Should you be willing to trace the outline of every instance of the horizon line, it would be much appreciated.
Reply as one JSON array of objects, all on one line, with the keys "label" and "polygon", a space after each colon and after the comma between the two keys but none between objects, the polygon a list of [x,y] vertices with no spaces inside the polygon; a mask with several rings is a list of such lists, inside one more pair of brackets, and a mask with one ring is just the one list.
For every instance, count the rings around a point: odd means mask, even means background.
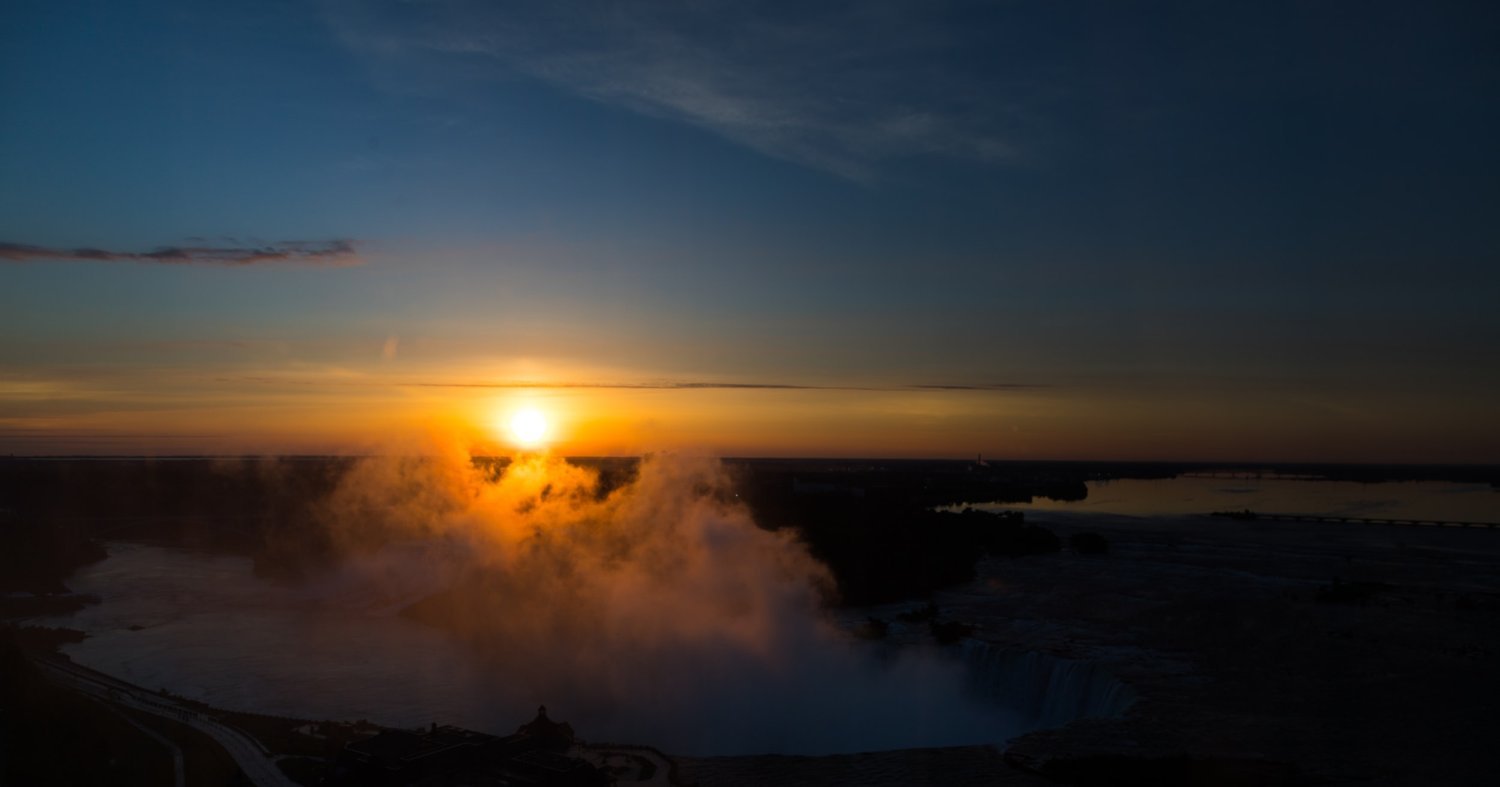
[{"label": "horizon line", "polygon": [[[945,462],[999,464],[1089,464],[1176,465],[1258,467],[1281,466],[1358,467],[1500,468],[1500,462],[1477,462],[1288,460],[1138,459],[1110,458],[1005,458],[979,459],[968,457],[853,456],[717,455],[710,458],[728,461],[889,462]],[[245,453],[244,454],[0,454],[0,461],[199,461],[222,460],[352,460],[389,457],[428,456],[424,454],[372,453],[296,454]],[[677,451],[663,451],[640,454],[592,454],[558,455],[562,460],[638,460],[657,454],[692,453]],[[513,459],[526,452],[514,453],[478,453],[470,455],[472,459]]]}]

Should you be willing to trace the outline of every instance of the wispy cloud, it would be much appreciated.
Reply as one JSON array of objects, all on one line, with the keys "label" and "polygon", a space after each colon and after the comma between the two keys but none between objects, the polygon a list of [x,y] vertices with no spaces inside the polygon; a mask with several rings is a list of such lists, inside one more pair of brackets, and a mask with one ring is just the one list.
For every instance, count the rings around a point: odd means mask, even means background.
[{"label": "wispy cloud", "polygon": [[453,389],[531,390],[620,390],[653,391],[744,390],[787,391],[855,391],[878,392],[920,391],[935,392],[998,392],[1056,388],[1050,383],[910,384],[831,385],[774,381],[731,381],[663,380],[636,382],[591,381],[455,380],[392,379],[375,376],[360,376],[352,378],[346,375],[272,375],[236,375],[216,378],[216,382],[318,386],[337,385]]},{"label": "wispy cloud", "polygon": [[873,385],[825,385],[770,382],[666,381],[635,383],[590,382],[552,382],[542,383],[518,381],[494,382],[418,382],[405,384],[417,387],[456,388],[533,389],[613,389],[636,390],[795,390],[818,391],[998,391],[1049,388],[1054,386],[1034,383]]},{"label": "wispy cloud", "polygon": [[0,242],[0,261],[20,262],[57,261],[124,261],[180,265],[246,266],[273,263],[288,263],[339,266],[358,265],[361,261],[352,242],[344,240],[328,241],[292,241],[254,245],[198,245],[161,247],[150,251],[138,252],[92,248],[58,248],[7,242]]},{"label": "wispy cloud", "polygon": [[417,387],[451,388],[536,389],[610,389],[633,390],[712,390],[716,389],[823,390],[861,390],[856,387],[776,383],[736,382],[669,381],[636,383],[586,382],[535,382],[512,381],[508,382],[418,382],[405,384]]},{"label": "wispy cloud", "polygon": [[990,383],[988,384],[917,384],[906,387],[922,390],[955,391],[995,391],[1052,388],[1051,384],[1025,383]]},{"label": "wispy cloud", "polygon": [[932,3],[862,2],[770,5],[721,2],[653,2],[610,4],[563,0],[494,4],[457,0],[393,5],[334,0],[330,19],[341,40],[359,54],[381,63],[446,60],[470,74],[487,62],[494,76],[520,72],[596,101],[699,126],[761,153],[863,182],[874,179],[881,161],[933,153],[973,160],[1002,160],[1015,154],[1005,129],[1017,113],[1002,97],[1005,87],[964,69],[964,52],[984,45],[950,15],[933,12]]}]

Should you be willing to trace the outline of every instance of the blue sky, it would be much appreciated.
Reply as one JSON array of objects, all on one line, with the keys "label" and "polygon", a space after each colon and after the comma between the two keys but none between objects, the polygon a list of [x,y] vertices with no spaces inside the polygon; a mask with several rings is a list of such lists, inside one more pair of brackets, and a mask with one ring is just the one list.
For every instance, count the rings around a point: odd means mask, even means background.
[{"label": "blue sky", "polygon": [[[885,430],[858,452],[1193,455],[1246,453],[1259,455],[1494,460],[1500,424],[1488,403],[1500,392],[1499,224],[1491,218],[1500,199],[1500,14],[1487,3],[831,3],[827,4],[330,2],[317,3],[7,3],[0,26],[0,245],[0,375],[11,383],[0,421],[20,450],[175,430],[237,446],[208,414],[190,419],[161,397],[159,368],[210,399],[254,400],[261,437],[243,445],[276,450],[278,410],[299,424],[322,406],[243,382],[278,375],[315,388],[350,375],[392,392],[418,381],[539,382],[710,381],[850,387],[1003,386],[985,397],[928,390],[922,412],[954,412],[949,421],[853,421],[827,432],[834,453],[847,433]],[[777,452],[775,445],[703,426],[710,449]],[[262,260],[265,248],[320,248],[347,240],[351,254]],[[1171,416],[1194,408],[1221,425],[1197,443]],[[843,409],[830,401],[766,424],[786,430]],[[677,405],[658,401],[635,421],[656,424]],[[162,248],[183,250],[171,263],[140,257]],[[646,432],[620,445],[651,447]]]}]

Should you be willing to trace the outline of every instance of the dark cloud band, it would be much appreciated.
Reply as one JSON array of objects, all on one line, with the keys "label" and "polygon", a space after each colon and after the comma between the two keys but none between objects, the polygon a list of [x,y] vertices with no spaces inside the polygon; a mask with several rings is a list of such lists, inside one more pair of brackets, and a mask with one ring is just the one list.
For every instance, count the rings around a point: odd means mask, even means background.
[{"label": "dark cloud band", "polygon": [[337,266],[356,265],[361,261],[353,244],[346,240],[328,241],[289,241],[258,245],[202,246],[168,246],[145,252],[132,252],[91,248],[57,248],[6,242],[0,242],[0,260],[13,262],[60,261],[127,261],[179,265],[205,265],[242,266],[276,263],[308,264]]}]

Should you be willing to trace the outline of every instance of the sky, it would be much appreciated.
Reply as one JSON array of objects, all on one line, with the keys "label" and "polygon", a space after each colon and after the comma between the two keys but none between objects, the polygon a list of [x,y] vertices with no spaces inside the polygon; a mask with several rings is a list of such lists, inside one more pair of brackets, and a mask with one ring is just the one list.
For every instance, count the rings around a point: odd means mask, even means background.
[{"label": "sky", "polygon": [[0,454],[370,453],[437,431],[503,447],[507,414],[530,405],[548,414],[557,451],[580,455],[683,451],[728,455],[1461,462],[1500,461],[1500,7],[1484,2],[629,2],[10,2],[0,8]]}]

